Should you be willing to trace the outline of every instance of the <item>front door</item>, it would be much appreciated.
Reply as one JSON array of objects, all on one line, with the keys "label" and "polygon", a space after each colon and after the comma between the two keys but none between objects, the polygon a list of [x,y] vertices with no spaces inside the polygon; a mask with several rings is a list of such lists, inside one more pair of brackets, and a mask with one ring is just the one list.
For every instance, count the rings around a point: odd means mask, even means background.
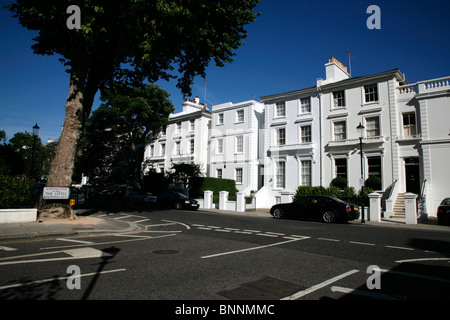
[{"label": "front door", "polygon": [[405,158],[405,173],[406,191],[411,193],[420,194],[420,173],[419,158]]}]

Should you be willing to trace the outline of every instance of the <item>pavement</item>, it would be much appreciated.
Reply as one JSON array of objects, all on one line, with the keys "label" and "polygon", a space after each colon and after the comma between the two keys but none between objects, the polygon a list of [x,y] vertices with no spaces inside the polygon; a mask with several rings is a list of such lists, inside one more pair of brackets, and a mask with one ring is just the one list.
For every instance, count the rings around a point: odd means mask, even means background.
[{"label": "pavement", "polygon": [[[90,234],[108,234],[137,232],[142,227],[134,223],[115,219],[108,217],[94,217],[81,215],[73,220],[62,220],[58,219],[23,223],[0,223],[0,241],[7,241],[23,239],[26,240],[38,239],[48,237],[55,237],[85,235]],[[406,224],[402,221],[398,219],[387,219],[383,218],[381,222],[366,221],[363,226],[372,227],[382,227],[405,228],[420,230],[441,231],[450,232],[450,226],[442,226],[437,224],[437,219],[431,216],[428,220],[414,225]],[[259,209],[242,213],[213,209],[199,209],[200,212],[206,212],[220,214],[238,215],[258,217],[271,217],[268,209]],[[356,220],[348,223],[362,225],[361,220]]]}]

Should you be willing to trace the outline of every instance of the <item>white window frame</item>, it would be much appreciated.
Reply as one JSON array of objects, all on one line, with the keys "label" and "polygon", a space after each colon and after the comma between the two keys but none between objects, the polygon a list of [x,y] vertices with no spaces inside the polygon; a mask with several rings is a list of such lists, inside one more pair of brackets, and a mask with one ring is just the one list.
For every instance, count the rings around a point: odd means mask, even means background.
[{"label": "white window frame", "polygon": [[[344,120],[333,121],[333,140],[335,141],[339,141],[346,140],[347,138],[347,122]],[[338,140],[337,136],[336,131],[337,124],[341,124],[342,123],[344,124],[343,129],[344,127],[344,137],[343,139],[339,138]]]},{"label": "white window frame", "polygon": [[160,153],[161,151],[160,156],[165,156],[165,145],[166,147],[165,143],[161,143],[161,148]]},{"label": "white window frame", "polygon": [[222,138],[218,138],[217,141],[217,154],[223,154],[224,152],[224,139]]},{"label": "white window frame", "polygon": [[[301,185],[304,186],[312,186],[312,161],[310,160],[302,160],[301,163]],[[308,171],[305,170],[308,169]]]},{"label": "white window frame", "polygon": [[189,132],[194,132],[195,130],[195,119],[191,119],[190,121],[189,119]]},{"label": "white window frame", "polygon": [[177,135],[181,134],[181,130],[182,124],[181,122],[177,122],[176,125],[176,129],[175,134],[177,134]]},{"label": "white window frame", "polygon": [[[364,99],[364,103],[368,104],[369,103],[377,103],[379,100],[379,94],[378,83],[376,83],[374,84],[364,85],[363,87]],[[368,89],[373,89],[375,90],[370,90]],[[370,99],[367,98],[369,97]]]},{"label": "white window frame", "polygon": [[223,169],[216,169],[216,177],[219,178],[223,178]]},{"label": "white window frame", "polygon": [[243,109],[239,109],[241,110],[236,110],[236,123],[243,123],[245,120],[245,113]]},{"label": "white window frame", "polygon": [[235,147],[236,145],[235,153],[243,153],[244,151],[244,136],[242,135],[240,135],[235,137]]},{"label": "white window frame", "polygon": [[[366,128],[366,137],[376,137],[381,136],[380,117],[378,116],[370,116],[372,117],[367,117],[365,118]],[[375,120],[375,127],[371,127],[372,125],[372,121]]]},{"label": "white window frame", "polygon": [[[311,143],[312,141],[312,126],[310,125],[303,125],[301,126],[300,127],[300,143]],[[304,129],[307,129],[305,128],[309,128],[309,135],[304,135]],[[308,138],[309,141],[305,141],[305,138]]]},{"label": "white window frame", "polygon": [[[243,184],[243,168],[235,168],[235,180],[236,184]],[[240,175],[239,173],[240,171]]]},{"label": "white window frame", "polygon": [[[404,112],[406,113],[402,113],[402,133],[403,137],[411,137],[417,135],[417,120],[415,112]],[[405,124],[405,117],[407,117],[410,123],[410,121],[412,115],[414,119],[414,123],[413,125],[409,123],[410,124]]]},{"label": "white window frame", "polygon": [[300,98],[300,113],[311,113],[311,97],[303,97],[305,98]]},{"label": "white window frame", "polygon": [[286,185],[286,162],[284,161],[277,161],[276,164],[275,170],[276,170],[275,174],[275,178],[276,188],[279,189],[284,189]]},{"label": "white window frame", "polygon": [[[275,145],[280,146],[282,146],[286,144],[286,128],[284,127],[280,128],[275,129]],[[283,135],[281,135],[281,131],[283,131]]]},{"label": "white window frame", "polygon": [[218,113],[217,116],[217,125],[223,125],[224,123],[224,113]]},{"label": "white window frame", "polygon": [[280,102],[275,104],[275,117],[278,118],[285,117],[286,115],[286,103],[284,102]]},{"label": "white window frame", "polygon": [[[333,92],[333,107],[336,108],[345,108],[346,106],[346,101],[345,90],[339,90]],[[342,103],[342,105],[338,105],[341,103]]]}]

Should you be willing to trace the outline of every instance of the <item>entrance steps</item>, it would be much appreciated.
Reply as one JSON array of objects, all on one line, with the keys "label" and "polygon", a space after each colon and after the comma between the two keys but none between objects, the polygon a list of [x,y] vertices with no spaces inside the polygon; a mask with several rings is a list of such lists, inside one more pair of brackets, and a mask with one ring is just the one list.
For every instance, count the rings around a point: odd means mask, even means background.
[{"label": "entrance steps", "polygon": [[405,213],[405,205],[404,194],[406,193],[399,193],[394,204],[393,211],[393,216],[392,214],[391,218],[396,218],[404,219],[406,218]]}]

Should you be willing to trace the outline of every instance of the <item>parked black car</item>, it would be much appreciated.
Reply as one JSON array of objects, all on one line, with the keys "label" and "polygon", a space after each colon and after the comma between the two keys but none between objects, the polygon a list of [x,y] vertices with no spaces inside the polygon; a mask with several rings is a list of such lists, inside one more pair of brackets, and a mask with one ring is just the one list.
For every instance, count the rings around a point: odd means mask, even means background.
[{"label": "parked black car", "polygon": [[443,225],[450,224],[450,198],[445,198],[441,203],[438,208],[437,212],[438,224]]},{"label": "parked black car", "polygon": [[158,194],[157,205],[161,207],[170,207],[178,209],[182,209],[197,210],[199,207],[199,202],[194,199],[192,199],[181,193],[170,191]]},{"label": "parked black car", "polygon": [[359,206],[347,203],[339,199],[329,196],[316,195],[318,196],[304,196],[300,197],[291,203],[279,204],[273,206],[270,211],[273,217],[277,219],[283,218],[313,220],[322,221],[327,223],[338,222],[346,222],[357,219],[360,217]]}]

